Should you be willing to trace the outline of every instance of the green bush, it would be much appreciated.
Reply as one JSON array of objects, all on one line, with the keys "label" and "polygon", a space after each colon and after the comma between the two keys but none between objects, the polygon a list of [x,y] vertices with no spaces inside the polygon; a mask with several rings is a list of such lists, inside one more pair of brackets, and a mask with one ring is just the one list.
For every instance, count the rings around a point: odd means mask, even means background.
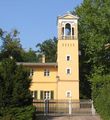
[{"label": "green bush", "polygon": [[92,87],[93,94],[92,94],[93,96],[94,104],[97,111],[99,113],[103,120],[110,120],[110,75],[106,75],[100,76],[101,75],[97,75],[95,76],[94,77],[92,86],[93,88]]},{"label": "green bush", "polygon": [[34,120],[35,114],[35,107],[33,106],[25,106],[27,107],[22,107],[10,108],[6,108],[1,111],[1,115],[0,120]]}]

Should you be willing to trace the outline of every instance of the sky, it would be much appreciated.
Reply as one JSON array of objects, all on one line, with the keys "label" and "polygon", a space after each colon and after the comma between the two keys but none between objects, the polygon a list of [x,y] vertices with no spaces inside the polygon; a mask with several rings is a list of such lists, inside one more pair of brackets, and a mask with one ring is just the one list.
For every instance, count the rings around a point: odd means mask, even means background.
[{"label": "sky", "polygon": [[50,38],[57,37],[57,16],[62,15],[63,15],[68,11],[73,11],[76,7],[80,5],[83,0],[0,0],[0,28],[2,28],[4,30],[9,32],[13,30],[13,29],[17,29],[20,33],[20,35],[19,35],[21,43],[24,49],[27,50],[30,48],[31,48],[36,51],[36,47],[35,47],[37,43],[40,43]]}]

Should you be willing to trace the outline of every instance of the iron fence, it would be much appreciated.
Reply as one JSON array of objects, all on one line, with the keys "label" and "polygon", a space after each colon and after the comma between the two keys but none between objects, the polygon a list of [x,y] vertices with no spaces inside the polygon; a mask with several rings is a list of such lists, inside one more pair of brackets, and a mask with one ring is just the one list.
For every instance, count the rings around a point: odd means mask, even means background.
[{"label": "iron fence", "polygon": [[76,101],[77,102],[70,100],[34,100],[33,103],[34,106],[36,106],[36,113],[39,115],[93,115],[97,114],[95,112],[95,110],[93,106],[93,102],[91,100],[81,101],[80,102]]}]

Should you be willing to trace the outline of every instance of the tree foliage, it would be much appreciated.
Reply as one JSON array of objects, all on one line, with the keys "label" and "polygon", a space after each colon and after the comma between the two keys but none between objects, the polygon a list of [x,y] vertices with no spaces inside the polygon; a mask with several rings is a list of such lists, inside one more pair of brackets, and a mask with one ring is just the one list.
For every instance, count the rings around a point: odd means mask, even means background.
[{"label": "tree foliage", "polygon": [[29,78],[29,71],[24,68],[24,67],[20,65],[21,66],[17,66],[14,60],[10,59],[6,59],[5,61],[4,59],[0,66],[0,105],[1,109],[3,106],[3,108],[8,107],[18,107],[27,105],[31,105],[32,103],[32,97],[30,92],[29,89],[31,82],[31,80]]},{"label": "tree foliage", "polygon": [[9,57],[13,58],[18,62],[38,62],[38,56],[37,56],[35,51],[30,48],[30,49],[26,51],[26,50],[23,49],[21,44],[20,42],[20,38],[18,37],[19,33],[17,30],[14,30],[10,32],[4,31],[1,29],[0,30],[0,39],[2,43],[1,47],[0,48],[0,60],[2,60],[6,58],[11,58]]},{"label": "tree foliage", "polygon": [[5,120],[23,120],[27,119],[32,120],[34,115],[35,109],[32,105],[32,96],[30,90],[29,90],[31,82],[31,79],[29,79],[29,70],[25,68],[21,65],[17,66],[15,60],[9,58],[4,60],[3,60],[0,65],[0,119]]},{"label": "tree foliage", "polygon": [[[103,119],[104,120],[110,120],[110,109],[109,111],[110,105],[110,77],[109,73],[108,75],[103,75],[96,72],[96,73],[93,74],[92,81],[92,94],[94,102],[94,105],[97,111],[101,116]],[[100,72],[102,70],[100,69],[98,70],[96,70]]]},{"label": "tree foliage", "polygon": [[1,112],[0,116],[0,120],[27,120],[25,119],[30,120],[35,120],[35,106],[34,108],[31,104],[30,106],[20,107],[8,108],[4,110],[5,109],[0,109],[0,114]]},{"label": "tree foliage", "polygon": [[36,46],[38,50],[37,51],[38,54],[44,54],[46,57],[46,62],[56,62],[57,56],[57,38],[54,37],[53,39],[46,40],[42,43],[38,43]]},{"label": "tree foliage", "polygon": [[[80,78],[82,86],[81,85],[81,90],[83,90],[83,95],[88,93],[86,91],[91,90],[84,86],[88,85],[86,84],[88,83],[92,90],[92,99],[94,100],[94,104],[97,111],[101,116],[104,120],[110,120],[110,110],[109,112],[110,104],[110,97],[109,93],[110,85],[110,41],[110,6],[110,1],[108,0],[84,0],[82,4],[78,7],[76,8],[76,12],[80,19],[79,20],[79,39],[81,54],[82,52],[80,59]],[[86,88],[85,90],[84,87]]]},{"label": "tree foliage", "polygon": [[30,48],[28,51],[24,51],[22,55],[23,55],[22,58],[23,56],[23,61],[26,62],[39,62],[39,57],[36,53],[36,51],[35,51]]},{"label": "tree foliage", "polygon": [[4,30],[0,29],[0,39],[2,42],[2,44],[0,54],[0,60],[4,60],[2,59],[12,57],[15,59],[17,60],[15,61],[23,61],[22,55],[23,49],[21,44],[20,43],[20,39],[18,38],[18,34],[19,34],[17,30],[14,30],[9,33],[6,31],[2,31]]},{"label": "tree foliage", "polygon": [[[110,57],[110,48],[108,49],[105,48],[106,44],[110,43],[110,6],[110,1],[108,0],[84,0],[81,6],[77,7],[75,11],[78,16],[79,16],[79,37],[80,49],[82,54],[80,58],[80,76],[81,82],[85,81],[84,83],[90,84],[90,82],[88,80],[93,72],[94,72],[94,68],[97,67],[103,66],[104,72],[107,73],[109,72]],[[88,90],[90,91],[92,90],[86,89],[86,91],[83,86],[82,90],[84,89],[85,91],[84,90],[85,94]]]}]

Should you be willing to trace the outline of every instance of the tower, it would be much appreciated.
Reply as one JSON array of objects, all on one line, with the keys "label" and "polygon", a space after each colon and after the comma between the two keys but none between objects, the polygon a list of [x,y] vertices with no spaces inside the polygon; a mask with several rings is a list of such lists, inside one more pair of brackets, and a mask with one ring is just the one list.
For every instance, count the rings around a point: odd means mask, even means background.
[{"label": "tower", "polygon": [[63,16],[59,16],[58,19],[58,42],[57,51],[58,57],[57,55],[58,69],[58,75],[59,79],[58,84],[58,99],[66,99],[79,100],[79,67],[78,50],[78,17],[75,15],[70,14],[72,13],[68,13]]}]

